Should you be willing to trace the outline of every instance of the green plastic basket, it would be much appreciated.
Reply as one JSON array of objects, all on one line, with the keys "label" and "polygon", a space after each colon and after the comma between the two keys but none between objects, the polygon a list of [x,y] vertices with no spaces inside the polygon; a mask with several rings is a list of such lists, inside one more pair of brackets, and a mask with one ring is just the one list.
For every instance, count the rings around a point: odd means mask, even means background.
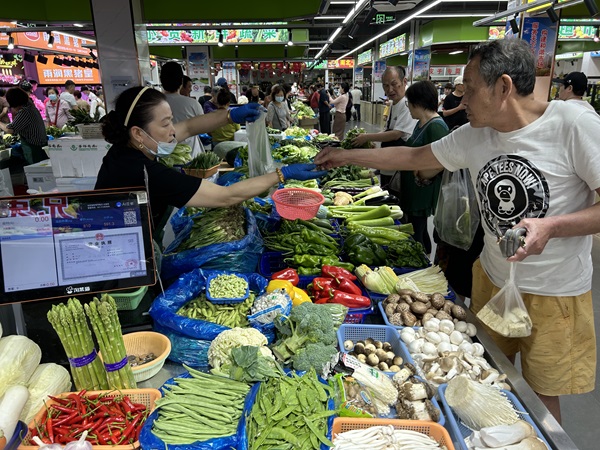
[{"label": "green plastic basket", "polygon": [[143,286],[138,289],[132,292],[119,291],[107,292],[115,301],[117,306],[117,310],[124,311],[129,311],[134,310],[138,307],[146,293],[148,289],[148,286]]}]

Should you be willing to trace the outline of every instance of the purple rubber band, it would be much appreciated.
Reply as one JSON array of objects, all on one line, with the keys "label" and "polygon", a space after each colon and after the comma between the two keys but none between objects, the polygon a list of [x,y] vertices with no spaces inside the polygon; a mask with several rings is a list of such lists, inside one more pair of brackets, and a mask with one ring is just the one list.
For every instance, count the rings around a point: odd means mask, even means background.
[{"label": "purple rubber band", "polygon": [[69,358],[69,362],[72,367],[76,368],[83,367],[91,363],[96,359],[97,355],[96,349],[92,349],[94,350],[88,355],[82,357],[74,358]]},{"label": "purple rubber band", "polygon": [[114,372],[119,370],[126,366],[128,363],[128,359],[126,356],[125,358],[119,362],[111,364],[105,363],[104,364],[105,367],[107,372]]}]

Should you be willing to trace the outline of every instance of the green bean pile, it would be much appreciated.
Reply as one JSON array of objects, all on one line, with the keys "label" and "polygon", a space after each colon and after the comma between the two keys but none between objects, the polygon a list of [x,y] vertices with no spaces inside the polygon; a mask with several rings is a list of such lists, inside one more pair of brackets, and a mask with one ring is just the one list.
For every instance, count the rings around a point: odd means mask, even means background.
[{"label": "green bean pile", "polygon": [[153,424],[152,432],[166,444],[181,445],[232,435],[236,432],[239,420],[242,414],[245,399],[250,387],[245,383],[238,382],[230,379],[199,372],[185,366],[193,378],[175,378],[177,385],[164,385],[165,393],[164,397],[156,401],[156,406],[159,411],[158,419]]},{"label": "green bean pile", "polygon": [[204,293],[184,305],[176,314],[194,319],[203,320],[231,328],[248,326],[247,316],[254,302],[255,295],[251,290],[249,297],[243,302],[235,304],[214,304],[207,300]]},{"label": "green bean pile", "polygon": [[239,205],[236,205],[231,207],[206,209],[198,217],[194,218],[194,224],[188,238],[179,245],[177,252],[190,249],[198,248],[219,243],[229,242],[241,239],[246,235],[246,226],[245,215],[243,207]]},{"label": "green bean pile", "polygon": [[240,277],[235,275],[226,275],[219,275],[211,279],[208,287],[208,291],[211,298],[215,299],[228,298],[237,298],[244,297],[248,288],[248,284],[247,281]]},{"label": "green bean pile", "polygon": [[330,396],[329,387],[319,382],[315,372],[313,368],[301,377],[294,375],[290,377],[273,378],[261,383],[254,406],[248,419],[248,438],[249,450],[263,450],[281,448],[290,448],[302,450],[319,449],[322,443],[328,446],[333,446],[332,442],[326,437],[327,431],[327,418],[336,412],[327,410],[327,403]]}]

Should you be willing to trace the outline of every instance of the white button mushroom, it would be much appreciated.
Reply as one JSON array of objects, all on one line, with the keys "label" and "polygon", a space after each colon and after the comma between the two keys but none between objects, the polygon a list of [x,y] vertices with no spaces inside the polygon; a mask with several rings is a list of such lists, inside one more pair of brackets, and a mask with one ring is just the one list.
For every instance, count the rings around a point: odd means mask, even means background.
[{"label": "white button mushroom", "polygon": [[455,330],[451,332],[450,337],[450,341],[452,344],[459,345],[464,341],[464,339],[462,335],[459,331]]},{"label": "white button mushroom", "polygon": [[440,320],[436,318],[432,318],[428,320],[423,324],[423,328],[427,331],[431,332],[435,332],[439,331]]},{"label": "white button mushroom", "polygon": [[440,321],[439,330],[449,335],[454,331],[455,325],[454,327],[454,323],[452,320],[444,319]]},{"label": "white button mushroom", "polygon": [[471,337],[475,336],[477,332],[477,330],[474,324],[468,323],[467,325],[467,329],[466,334]]},{"label": "white button mushroom", "polygon": [[422,352],[423,346],[425,344],[425,340],[423,338],[419,338],[414,340],[408,344],[408,348],[410,353],[412,354],[414,353],[418,353]]}]

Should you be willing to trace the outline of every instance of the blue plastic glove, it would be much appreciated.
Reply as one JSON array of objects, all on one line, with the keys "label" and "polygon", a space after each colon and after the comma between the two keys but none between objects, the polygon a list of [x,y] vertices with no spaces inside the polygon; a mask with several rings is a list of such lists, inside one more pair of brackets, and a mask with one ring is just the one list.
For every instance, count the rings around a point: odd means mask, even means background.
[{"label": "blue plastic glove", "polygon": [[259,118],[261,111],[265,109],[260,104],[256,103],[249,103],[244,105],[231,109],[230,114],[231,119],[236,123],[241,124],[248,122],[253,122]]},{"label": "blue plastic glove", "polygon": [[281,168],[281,172],[286,180],[293,179],[303,181],[318,178],[323,176],[327,174],[327,170],[319,171],[313,171],[317,166],[314,164],[290,164],[292,165],[285,166]]}]

